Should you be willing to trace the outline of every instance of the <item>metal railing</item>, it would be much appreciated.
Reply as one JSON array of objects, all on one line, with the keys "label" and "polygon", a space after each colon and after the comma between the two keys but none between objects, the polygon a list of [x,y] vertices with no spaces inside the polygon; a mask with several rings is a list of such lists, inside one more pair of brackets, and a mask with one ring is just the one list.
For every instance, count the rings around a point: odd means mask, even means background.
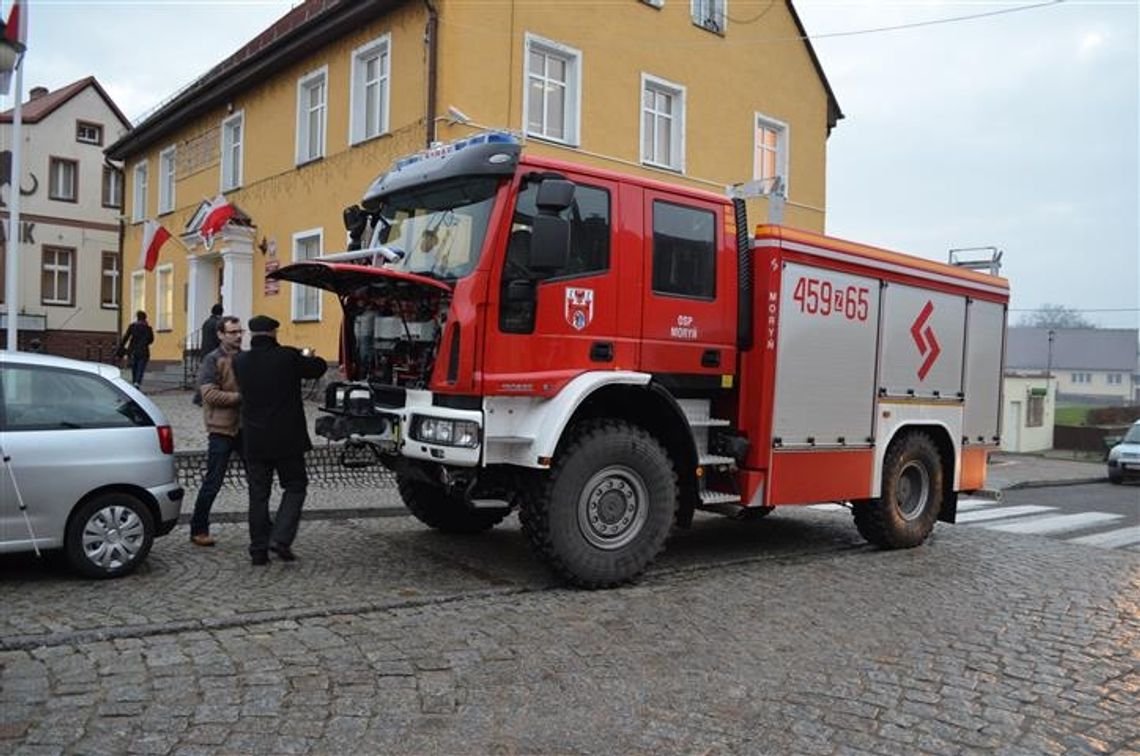
[{"label": "metal railing", "polygon": [[[319,446],[305,454],[306,472],[310,482],[327,487],[366,488],[395,488],[395,474],[381,465],[351,468],[341,465],[342,446]],[[202,450],[175,453],[177,479],[184,488],[196,490],[201,487],[206,471],[207,452]],[[236,455],[232,455],[222,485],[236,489],[246,489],[247,483],[243,461]]]}]

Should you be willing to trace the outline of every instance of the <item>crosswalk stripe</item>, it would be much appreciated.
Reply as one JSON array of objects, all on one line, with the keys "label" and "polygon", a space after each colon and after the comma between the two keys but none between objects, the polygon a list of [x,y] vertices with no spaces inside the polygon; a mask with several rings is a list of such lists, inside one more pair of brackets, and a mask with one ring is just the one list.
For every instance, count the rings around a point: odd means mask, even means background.
[{"label": "crosswalk stripe", "polygon": [[1117,548],[1134,544],[1140,544],[1140,525],[1137,525],[1075,538],[1068,539],[1069,542],[1106,548]]},{"label": "crosswalk stripe", "polygon": [[964,524],[989,520],[1001,519],[1028,514],[1033,514],[1056,510],[1057,508],[1039,505],[1022,505],[1002,508],[967,512],[955,518],[959,524]]},{"label": "crosswalk stripe", "polygon": [[1120,519],[1122,515],[1100,512],[1087,512],[1078,514],[1042,515],[1018,519],[1005,523],[992,523],[984,526],[988,529],[1011,533],[1034,534],[1041,534],[1067,530],[1077,530],[1089,527],[1095,524],[1110,522]]},{"label": "crosswalk stripe", "polygon": [[834,503],[828,503],[826,504],[822,504],[808,505],[810,509],[821,511],[847,511],[847,507],[843,505]]},{"label": "crosswalk stripe", "polygon": [[970,511],[981,508],[993,507],[1000,502],[992,499],[960,499],[957,506],[957,511],[960,512]]}]

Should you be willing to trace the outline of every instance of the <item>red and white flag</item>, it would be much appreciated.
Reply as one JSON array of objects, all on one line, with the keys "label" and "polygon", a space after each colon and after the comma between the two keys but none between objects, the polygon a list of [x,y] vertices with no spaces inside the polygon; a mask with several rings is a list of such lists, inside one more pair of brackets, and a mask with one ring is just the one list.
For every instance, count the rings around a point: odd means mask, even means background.
[{"label": "red and white flag", "polygon": [[[26,3],[21,0],[15,0],[9,13],[3,33],[4,40],[17,48],[21,55],[26,46],[27,36],[27,10]],[[21,59],[17,57],[15,67],[11,70],[0,72],[0,94],[7,95],[11,89],[11,81],[15,71],[20,64]],[[16,98],[22,98],[23,92],[16,92]]]},{"label": "red and white flag", "polygon": [[6,24],[4,36],[10,42],[17,43],[22,46],[26,46],[27,38],[27,10],[26,3],[21,0],[14,0]]},{"label": "red and white flag", "polygon": [[164,226],[153,220],[145,220],[144,229],[139,261],[139,265],[149,272],[154,269],[157,263],[159,252],[164,243],[171,238],[171,234]]},{"label": "red and white flag", "polygon": [[220,231],[233,216],[236,209],[220,193],[209,205],[205,216],[199,227],[199,232],[203,239],[208,239]]}]

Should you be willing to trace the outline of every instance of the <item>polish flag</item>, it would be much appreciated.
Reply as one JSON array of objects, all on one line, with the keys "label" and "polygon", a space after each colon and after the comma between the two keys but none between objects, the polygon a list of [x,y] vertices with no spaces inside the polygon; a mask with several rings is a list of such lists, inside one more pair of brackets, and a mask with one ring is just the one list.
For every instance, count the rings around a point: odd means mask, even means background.
[{"label": "polish flag", "polygon": [[139,260],[139,265],[149,271],[153,270],[157,263],[159,252],[164,243],[171,238],[171,234],[165,227],[153,220],[147,220],[144,224],[144,230]]},{"label": "polish flag", "polygon": [[14,0],[13,4],[8,17],[4,34],[5,38],[11,42],[26,46],[27,34],[27,9],[25,3],[20,0]]},{"label": "polish flag", "polygon": [[218,195],[209,205],[205,216],[199,228],[199,233],[204,239],[208,239],[221,230],[224,226],[234,215],[236,209],[222,195]]}]

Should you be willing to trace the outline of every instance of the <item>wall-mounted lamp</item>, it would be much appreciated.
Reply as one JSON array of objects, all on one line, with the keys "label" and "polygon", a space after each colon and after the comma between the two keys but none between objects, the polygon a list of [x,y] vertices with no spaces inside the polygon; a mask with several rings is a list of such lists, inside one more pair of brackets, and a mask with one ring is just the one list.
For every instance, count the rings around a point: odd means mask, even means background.
[{"label": "wall-mounted lamp", "polygon": [[258,248],[264,256],[268,251],[269,246],[267,238],[263,236],[261,240],[258,245]]}]

